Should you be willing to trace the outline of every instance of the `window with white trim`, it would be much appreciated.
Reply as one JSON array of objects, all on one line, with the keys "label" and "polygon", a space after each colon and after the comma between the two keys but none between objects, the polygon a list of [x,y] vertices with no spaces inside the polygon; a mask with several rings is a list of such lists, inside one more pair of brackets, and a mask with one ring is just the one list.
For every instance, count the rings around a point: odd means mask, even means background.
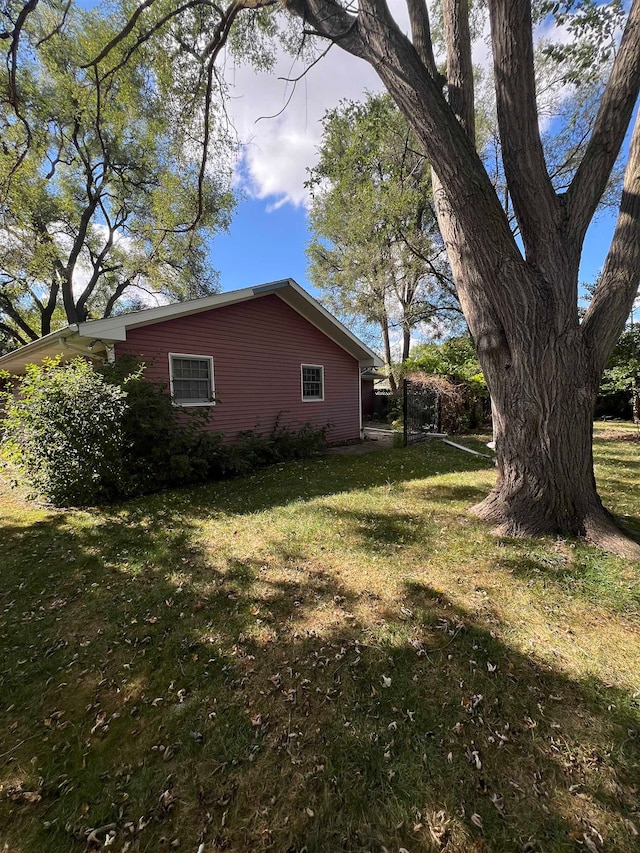
[{"label": "window with white trim", "polygon": [[211,405],[215,403],[214,394],[214,381],[213,358],[209,356],[178,354],[170,353],[169,358],[171,396],[174,403],[181,406]]},{"label": "window with white trim", "polygon": [[320,401],[324,400],[324,367],[319,365],[310,365],[302,364],[301,369],[302,395],[302,401]]}]

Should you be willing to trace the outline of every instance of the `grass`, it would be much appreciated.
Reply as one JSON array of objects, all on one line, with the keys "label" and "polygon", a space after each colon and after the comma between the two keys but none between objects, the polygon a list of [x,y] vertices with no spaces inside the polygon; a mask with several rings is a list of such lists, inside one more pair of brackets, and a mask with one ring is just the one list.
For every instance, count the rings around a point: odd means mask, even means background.
[{"label": "grass", "polygon": [[[12,853],[108,849],[136,851],[301,851],[637,851],[640,831],[640,565],[611,557],[578,542],[497,540],[465,511],[490,488],[495,472],[486,461],[433,441],[413,448],[383,450],[360,456],[337,456],[274,467],[234,481],[157,495],[101,510],[61,512],[29,502],[6,486],[0,489],[2,532],[0,621],[0,843]],[[610,424],[597,430],[597,473],[602,496],[631,530],[640,531],[639,444],[630,428]]]}]

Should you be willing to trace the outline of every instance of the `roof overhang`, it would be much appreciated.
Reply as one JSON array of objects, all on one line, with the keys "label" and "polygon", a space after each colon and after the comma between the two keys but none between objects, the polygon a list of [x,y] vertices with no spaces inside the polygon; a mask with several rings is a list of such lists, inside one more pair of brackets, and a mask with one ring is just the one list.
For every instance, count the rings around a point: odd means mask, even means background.
[{"label": "roof overhang", "polygon": [[100,361],[105,361],[114,344],[126,341],[128,330],[255,299],[270,294],[276,295],[358,361],[361,368],[382,366],[382,360],[292,279],[278,281],[192,300],[67,326],[0,358],[0,370],[18,374],[23,372],[27,363],[40,363],[46,358],[61,355],[64,361],[80,355]]}]

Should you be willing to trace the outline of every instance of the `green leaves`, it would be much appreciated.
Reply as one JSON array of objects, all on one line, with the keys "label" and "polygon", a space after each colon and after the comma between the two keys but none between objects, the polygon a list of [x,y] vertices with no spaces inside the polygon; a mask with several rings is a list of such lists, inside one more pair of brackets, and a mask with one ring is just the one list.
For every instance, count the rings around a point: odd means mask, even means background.
[{"label": "green leaves", "polygon": [[15,394],[10,390],[4,394],[5,412],[2,424],[5,442],[5,455],[24,472],[33,488],[57,504],[92,503],[104,496],[104,482],[118,482],[122,475],[120,450],[126,393],[122,389],[107,385],[88,362],[79,358],[61,367],[58,359],[47,360],[42,366],[30,365]]},{"label": "green leaves", "polygon": [[[16,74],[22,123],[9,103],[0,105],[0,191],[2,216],[0,227],[7,238],[0,243],[0,287],[11,309],[30,321],[36,336],[48,333],[56,324],[56,307],[63,297],[67,312],[58,323],[80,321],[140,303],[146,292],[161,293],[173,301],[216,290],[216,275],[207,262],[206,241],[227,227],[235,200],[230,185],[229,138],[214,106],[211,113],[210,133],[220,157],[200,178],[200,141],[203,135],[201,64],[194,55],[182,57],[179,70],[171,61],[180,49],[178,31],[167,24],[162,31],[163,46],[139,43],[144,33],[135,29],[122,41],[113,40],[134,9],[127,1],[110,8],[81,9],[51,0],[39,4],[22,29]],[[0,322],[14,345],[25,338],[7,306],[0,305]],[[144,26],[158,25],[172,5],[158,1]],[[208,23],[185,16],[179,26],[193,34]],[[107,43],[113,45],[103,60],[94,63]],[[10,29],[11,17],[7,9],[0,27]]]},{"label": "green leaves", "polygon": [[545,55],[553,59],[558,66],[564,68],[565,82],[581,85],[587,80],[596,80],[601,73],[603,66],[607,64],[615,54],[618,38],[623,26],[626,14],[621,0],[614,0],[608,3],[599,3],[594,0],[568,0],[564,3],[553,0],[544,0],[534,7],[534,17],[539,22],[543,22],[550,17],[554,19],[556,25],[569,34],[569,38],[560,43],[549,43],[544,48]]},{"label": "green leaves", "polygon": [[459,380],[469,383],[476,393],[484,394],[488,393],[482,372],[475,350],[473,342],[469,336],[452,337],[440,344],[430,343],[417,344],[412,350],[410,358],[405,361],[404,368],[407,374],[416,373],[447,376],[455,380]]},{"label": "green leaves", "polygon": [[389,96],[369,96],[364,103],[345,101],[325,115],[323,138],[318,165],[310,171],[308,184],[312,197],[310,216],[312,238],[307,251],[310,262],[310,276],[337,313],[377,324],[384,331],[397,324],[406,334],[422,320],[431,319],[436,311],[452,312],[456,304],[431,202],[430,168],[405,120]]}]

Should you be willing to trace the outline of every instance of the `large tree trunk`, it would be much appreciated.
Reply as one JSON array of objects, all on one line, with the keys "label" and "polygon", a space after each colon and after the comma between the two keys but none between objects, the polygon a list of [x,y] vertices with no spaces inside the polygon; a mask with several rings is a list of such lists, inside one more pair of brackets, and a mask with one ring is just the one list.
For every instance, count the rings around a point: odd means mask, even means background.
[{"label": "large tree trunk", "polygon": [[527,338],[507,344],[505,339],[479,339],[479,354],[491,393],[498,474],[496,485],[486,499],[472,509],[475,514],[495,525],[501,534],[513,536],[533,536],[543,534],[559,534],[582,537],[624,556],[640,557],[640,547],[624,536],[602,504],[596,488],[593,466],[592,444],[593,414],[599,378],[578,325],[568,332],[556,330],[552,324],[528,329]]}]

